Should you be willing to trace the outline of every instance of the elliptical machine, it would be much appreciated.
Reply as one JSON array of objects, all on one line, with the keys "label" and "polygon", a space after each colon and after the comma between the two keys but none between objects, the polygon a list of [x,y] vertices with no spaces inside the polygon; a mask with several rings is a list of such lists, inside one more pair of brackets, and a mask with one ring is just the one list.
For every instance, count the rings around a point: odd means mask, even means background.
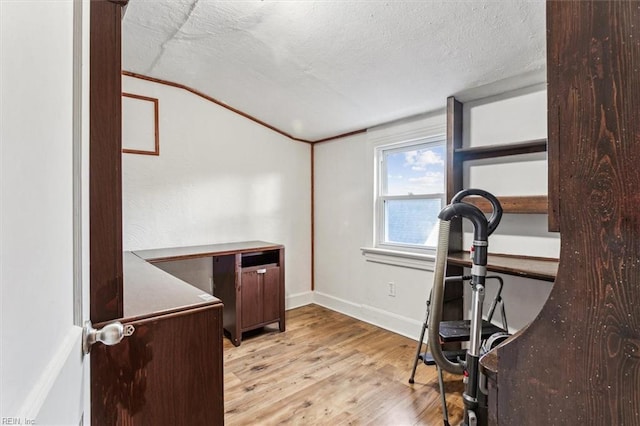
[{"label": "elliptical machine", "polygon": [[[452,199],[451,203],[439,213],[439,239],[437,249],[431,307],[432,311],[429,320],[429,332],[428,339],[430,351],[437,365],[442,369],[454,374],[464,374],[466,381],[465,390],[463,394],[464,411],[463,426],[481,426],[487,423],[487,405],[486,394],[480,391],[479,362],[481,347],[482,312],[484,299],[488,244],[488,236],[497,228],[503,213],[501,205],[495,196],[485,191],[477,189],[469,189],[458,192]],[[449,240],[450,221],[457,217],[466,218],[472,222],[474,229],[470,286],[472,290],[470,332],[470,341],[465,360],[451,361],[446,358],[440,345],[439,332],[442,315],[446,264]],[[463,198],[471,195],[479,196],[489,201],[493,210],[488,220],[482,211],[474,205],[463,202]]]}]

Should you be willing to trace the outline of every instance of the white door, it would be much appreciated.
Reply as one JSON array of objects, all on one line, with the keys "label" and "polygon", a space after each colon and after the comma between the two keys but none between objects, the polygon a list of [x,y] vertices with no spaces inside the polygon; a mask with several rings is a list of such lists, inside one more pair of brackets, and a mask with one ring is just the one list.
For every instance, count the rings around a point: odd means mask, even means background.
[{"label": "white door", "polygon": [[87,287],[88,257],[81,254],[88,251],[87,211],[86,207],[87,163],[84,159],[87,145],[86,128],[87,70],[82,69],[82,52],[87,52],[86,44],[77,41],[88,40],[88,12],[80,0],[0,0],[1,123],[0,275],[1,279],[0,424],[78,425],[82,420],[86,397],[85,390],[89,363],[84,361],[81,348],[81,326],[83,318],[82,287]]}]

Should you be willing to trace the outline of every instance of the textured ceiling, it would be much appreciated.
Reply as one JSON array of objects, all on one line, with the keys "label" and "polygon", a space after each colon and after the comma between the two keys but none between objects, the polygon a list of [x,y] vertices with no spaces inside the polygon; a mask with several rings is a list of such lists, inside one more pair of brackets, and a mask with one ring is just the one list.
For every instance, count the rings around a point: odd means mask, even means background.
[{"label": "textured ceiling", "polygon": [[130,0],[123,24],[123,70],[186,85],[298,138],[316,140],[369,127],[396,119],[443,108],[449,95],[467,96],[479,88],[502,81],[521,84],[545,81],[545,1],[472,1],[276,1]]}]

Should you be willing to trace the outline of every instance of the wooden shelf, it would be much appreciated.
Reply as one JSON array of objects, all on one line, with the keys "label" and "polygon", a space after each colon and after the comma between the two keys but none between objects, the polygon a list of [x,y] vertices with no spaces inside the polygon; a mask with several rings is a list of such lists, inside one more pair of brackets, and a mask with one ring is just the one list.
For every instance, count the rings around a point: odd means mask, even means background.
[{"label": "wooden shelf", "polygon": [[[519,214],[547,214],[548,208],[548,199],[546,195],[540,196],[510,196],[498,197],[504,213]],[[474,205],[487,214],[492,212],[492,206],[488,201],[480,197],[466,197],[464,201]]]},{"label": "wooden shelf", "polygon": [[[487,270],[494,272],[503,273],[516,276],[553,282],[557,273],[559,260],[558,259],[534,257],[494,254],[489,254],[488,259]],[[471,267],[471,263],[469,251],[462,252],[450,253],[448,256],[448,264],[453,265],[467,267]]]},{"label": "wooden shelf", "polygon": [[534,140],[516,143],[482,146],[476,147],[458,148],[454,150],[455,155],[462,161],[501,157],[508,156],[541,152],[546,152],[547,148],[547,139],[537,139],[539,140]]}]

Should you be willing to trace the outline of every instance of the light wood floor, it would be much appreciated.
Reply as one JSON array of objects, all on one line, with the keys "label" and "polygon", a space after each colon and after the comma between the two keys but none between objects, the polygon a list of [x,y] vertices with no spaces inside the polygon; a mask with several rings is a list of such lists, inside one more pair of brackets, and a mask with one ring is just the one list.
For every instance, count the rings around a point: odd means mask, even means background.
[{"label": "light wood floor", "polygon": [[[303,425],[443,425],[435,368],[419,364],[414,385],[408,383],[416,347],[415,341],[381,329],[316,305],[310,305],[287,312],[286,332],[280,334],[275,327],[245,338],[240,347],[235,347],[225,338],[224,348],[225,416],[226,425],[270,425],[283,423]],[[460,377],[445,375],[450,424],[458,424],[462,414],[462,385]]]}]

